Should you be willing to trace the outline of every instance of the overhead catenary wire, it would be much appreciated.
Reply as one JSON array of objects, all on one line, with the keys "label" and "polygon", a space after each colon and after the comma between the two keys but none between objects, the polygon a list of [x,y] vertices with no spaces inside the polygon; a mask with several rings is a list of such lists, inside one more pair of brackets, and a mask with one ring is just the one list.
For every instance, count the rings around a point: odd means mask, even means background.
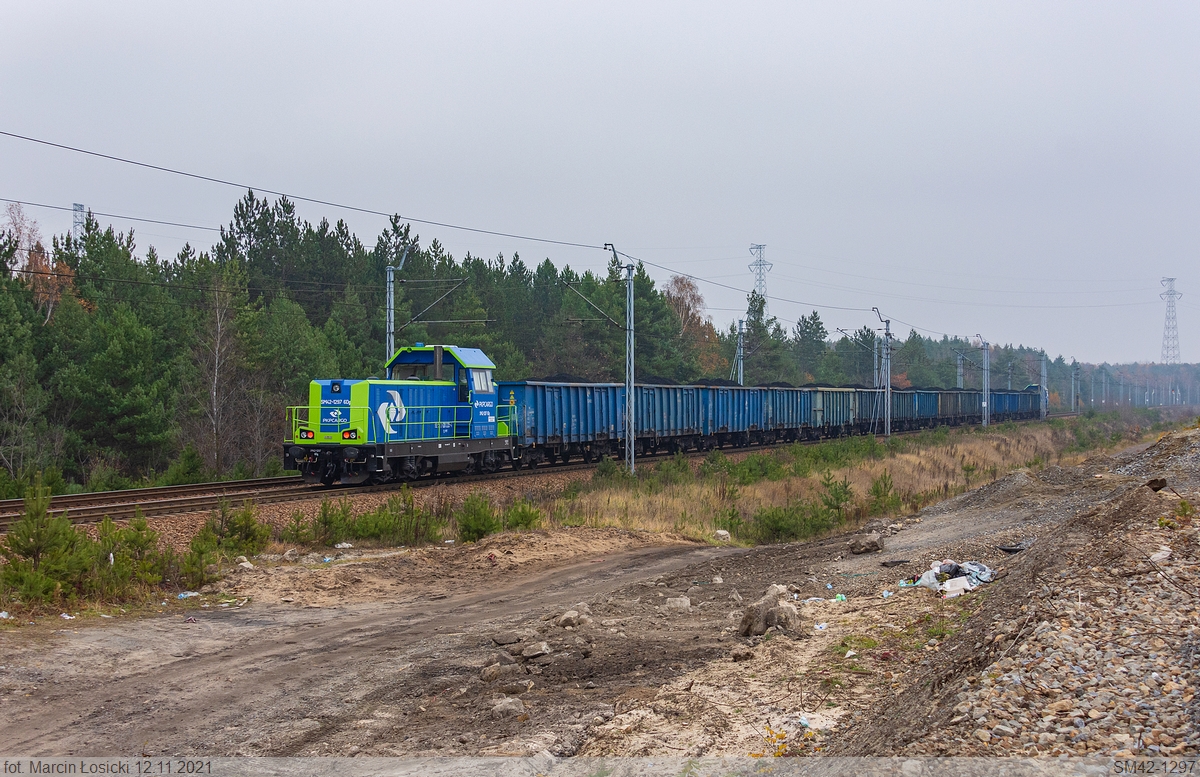
[{"label": "overhead catenary wire", "polygon": [[388,212],[289,193],[264,187],[258,187],[247,184],[149,163],[5,131],[0,129],[0,135],[20,140],[152,170],[226,186],[284,197],[293,200],[388,218],[395,216],[401,220],[462,231],[540,243],[600,250],[604,250],[602,245],[592,244],[517,234],[407,216],[396,212]]},{"label": "overhead catenary wire", "polygon": [[[562,240],[481,228],[409,216],[317,198],[299,195],[178,169],[47,140],[0,129],[0,135],[23,141],[196,180],[284,197],[294,200],[389,218],[394,217],[406,221],[473,233],[548,244],[597,250],[604,250],[604,246],[591,243]],[[1017,309],[1076,309],[1130,307],[1157,304],[1152,302],[1081,305],[1019,305],[922,298],[881,292],[880,296],[934,303]],[[704,277],[682,272],[658,263],[640,259],[623,252],[619,252],[628,259],[711,285],[747,294],[747,290]],[[862,312],[868,312],[870,308],[808,302],[767,294],[766,299],[820,309]],[[98,214],[113,218],[127,218],[140,221],[207,230],[220,229],[180,223],[120,216],[113,214]],[[903,322],[898,321],[921,331],[950,335]],[[830,284],[813,283],[833,288],[845,288]]]}]

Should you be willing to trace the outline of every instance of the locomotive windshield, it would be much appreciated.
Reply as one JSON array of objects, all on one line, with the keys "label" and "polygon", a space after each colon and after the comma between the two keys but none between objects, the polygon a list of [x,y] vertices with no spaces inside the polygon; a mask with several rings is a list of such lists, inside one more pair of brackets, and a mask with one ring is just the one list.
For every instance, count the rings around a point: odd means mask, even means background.
[{"label": "locomotive windshield", "polygon": [[432,369],[432,365],[412,364],[398,364],[393,367],[393,379],[400,380],[426,380],[430,378],[430,373]]}]

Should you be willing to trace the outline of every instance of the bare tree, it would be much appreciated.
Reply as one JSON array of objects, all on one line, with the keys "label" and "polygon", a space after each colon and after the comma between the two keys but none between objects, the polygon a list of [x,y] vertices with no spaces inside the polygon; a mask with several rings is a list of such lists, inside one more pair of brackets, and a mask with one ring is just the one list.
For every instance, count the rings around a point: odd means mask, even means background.
[{"label": "bare tree", "polygon": [[206,321],[205,330],[196,347],[198,374],[198,386],[202,392],[200,407],[204,425],[204,434],[198,446],[200,453],[214,473],[221,474],[229,464],[226,452],[232,441],[228,439],[239,398],[237,374],[240,362],[236,323],[235,295],[219,273],[214,273],[212,287],[208,293],[211,303]]},{"label": "bare tree", "polygon": [[677,315],[681,325],[680,339],[693,338],[700,334],[700,330],[709,319],[706,315],[705,303],[697,285],[691,278],[675,274],[663,290],[668,303]]}]

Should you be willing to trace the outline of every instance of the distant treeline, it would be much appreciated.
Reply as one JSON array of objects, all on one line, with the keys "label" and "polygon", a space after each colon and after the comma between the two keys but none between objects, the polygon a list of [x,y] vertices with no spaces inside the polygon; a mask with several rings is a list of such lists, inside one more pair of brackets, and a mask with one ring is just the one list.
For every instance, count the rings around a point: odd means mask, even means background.
[{"label": "distant treeline", "polygon": [[[163,483],[278,473],[285,406],[305,401],[305,385],[314,377],[362,378],[383,373],[386,267],[404,262],[396,293],[397,345],[419,341],[480,347],[496,362],[501,380],[567,374],[590,380],[624,380],[625,272],[613,261],[605,274],[578,273],[547,258],[530,266],[518,255],[455,260],[436,240],[426,245],[398,218],[368,248],[341,222],[306,223],[285,198],[273,203],[249,193],[235,205],[232,221],[207,251],[186,247],[171,261],[158,256],[152,247],[136,256],[133,234],[102,227],[89,215],[82,240],[55,235],[46,246],[35,223],[11,205],[0,247],[0,495],[18,495],[35,470],[47,470],[46,482],[57,492],[73,488],[111,488],[150,480]],[[639,265],[634,276],[638,380],[681,383],[730,376],[737,329],[714,327],[695,282],[679,275],[660,288]],[[877,331],[869,326],[834,340],[815,310],[789,330],[766,312],[763,298],[750,294],[745,317],[745,376],[747,384],[786,383],[873,384]],[[965,354],[965,386],[980,386],[980,348],[960,339],[930,340],[913,331],[894,344],[893,383],[897,386],[955,386],[957,352]],[[1123,368],[1083,368],[1083,396],[1100,398],[1104,369],[1111,375],[1107,397],[1116,399],[1118,373],[1161,392],[1167,384],[1192,385],[1197,371],[1137,365]],[[1040,351],[1006,345],[992,349],[992,385],[1021,387],[1038,381]],[[1058,356],[1050,365],[1051,404],[1066,404],[1071,366]],[[1093,393],[1090,377],[1102,376]]]}]

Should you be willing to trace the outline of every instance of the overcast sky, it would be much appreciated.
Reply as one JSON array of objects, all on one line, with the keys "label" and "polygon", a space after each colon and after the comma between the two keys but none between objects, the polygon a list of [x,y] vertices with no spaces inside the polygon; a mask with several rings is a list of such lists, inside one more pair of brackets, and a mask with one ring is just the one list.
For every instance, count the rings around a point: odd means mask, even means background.
[{"label": "overcast sky", "polygon": [[[1164,317],[1160,277],[1177,276],[1182,359],[1200,362],[1200,4],[1192,3],[549,3],[164,3],[0,3],[0,129],[275,190],[419,218],[587,244],[611,243],[640,259],[713,281],[699,284],[718,326],[736,319],[752,284],[750,243],[766,244],[771,312],[789,324],[816,307],[831,330],[867,325],[880,307],[903,337],[913,324],[929,334],[982,334],[993,342],[1031,345],[1086,361],[1159,361]],[[0,197],[199,225],[228,224],[238,190],[0,137]],[[547,257],[580,270],[605,268],[604,253],[418,225],[423,244],[437,237],[455,256],[519,253],[530,265]],[[212,232],[100,218],[136,232],[139,245],[172,257],[184,243],[211,246]],[[304,218],[343,218],[369,246],[386,224],[384,218],[302,203]],[[29,207],[47,235],[70,230],[70,213]],[[670,271],[648,267],[664,283]]]}]

